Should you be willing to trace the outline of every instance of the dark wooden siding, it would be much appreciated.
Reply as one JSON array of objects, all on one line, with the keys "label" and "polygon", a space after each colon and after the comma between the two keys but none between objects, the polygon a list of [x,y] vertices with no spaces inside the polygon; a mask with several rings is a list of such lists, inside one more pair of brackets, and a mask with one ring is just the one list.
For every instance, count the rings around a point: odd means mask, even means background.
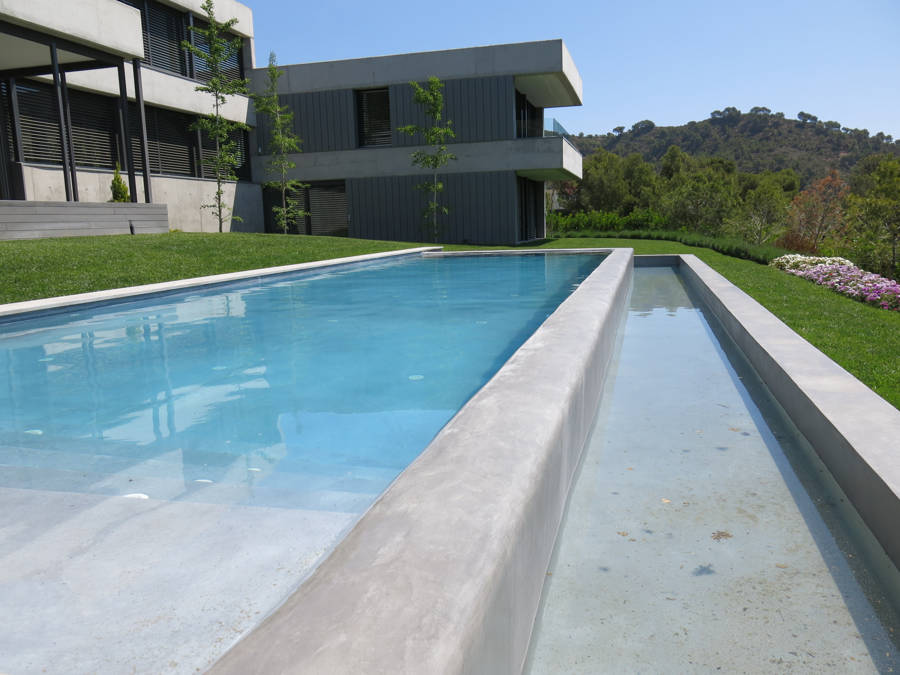
[{"label": "dark wooden siding", "polygon": [[[445,119],[451,120],[456,136],[452,142],[479,142],[515,139],[515,89],[512,75],[458,79],[444,81]],[[390,86],[391,119],[394,130],[393,144],[399,146],[420,145],[423,141],[420,137],[397,133],[396,127],[409,124],[428,125],[421,105],[414,103],[412,88],[407,83]]]},{"label": "dark wooden siding", "polygon": [[[280,96],[281,104],[289,106],[293,114],[293,130],[302,140],[300,148],[302,152],[317,152],[346,150],[358,148],[354,92],[350,89],[290,94]],[[257,142],[263,155],[269,154],[270,128],[267,116],[258,115]]]},{"label": "dark wooden siding", "polygon": [[[517,242],[517,186],[515,173],[510,171],[461,174],[450,174],[442,177],[445,187],[440,200],[451,210],[449,214],[439,219],[441,223],[439,241],[445,243],[508,244]],[[346,180],[351,237],[418,242],[433,242],[432,232],[423,222],[423,212],[427,196],[414,187],[423,181],[423,176],[385,176]]]},{"label": "dark wooden siding", "polygon": [[131,224],[136,234],[160,232],[167,232],[169,228],[166,204],[44,202],[0,201],[0,240],[115,234],[129,234]]}]

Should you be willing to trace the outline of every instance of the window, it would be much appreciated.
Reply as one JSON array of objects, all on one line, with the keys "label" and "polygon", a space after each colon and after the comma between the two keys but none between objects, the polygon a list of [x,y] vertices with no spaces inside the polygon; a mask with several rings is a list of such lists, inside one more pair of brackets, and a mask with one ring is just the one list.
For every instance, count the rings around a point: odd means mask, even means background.
[{"label": "window", "polygon": [[[113,169],[119,157],[119,142],[117,128],[117,98],[68,89],[75,165],[82,168]],[[148,153],[151,174],[202,177],[197,133],[190,128],[196,117],[188,114],[145,105]],[[18,122],[22,143],[24,162],[62,165],[62,152],[55,97],[51,85],[29,81],[18,81],[16,87],[19,113]],[[138,108],[131,102],[128,113],[130,141],[136,169],[141,172]],[[250,180],[246,131],[236,131],[234,136],[242,162],[235,172],[241,180]],[[11,114],[7,114],[6,148],[14,148]],[[0,103],[9,112],[9,94],[4,82]],[[215,146],[207,140],[203,142],[202,154],[207,157]]]},{"label": "window", "polygon": [[535,106],[528,101],[526,95],[516,91],[516,138],[535,137],[541,137],[543,134],[543,109]]},{"label": "window", "polygon": [[389,93],[388,88],[357,91],[356,95],[359,142],[360,147],[383,146],[389,146],[392,142]]},{"label": "window", "polygon": [[[327,236],[348,236],[349,226],[345,181],[320,181],[308,184],[304,187],[294,191],[290,195],[307,214],[289,224],[288,233]],[[272,212],[272,206],[280,204],[280,192],[273,188],[266,188],[263,194],[266,232],[282,232],[276,226]]]},{"label": "window", "polygon": [[[198,48],[207,53],[208,49],[203,36],[189,29],[192,21],[194,26],[205,28],[207,24],[197,17],[160,3],[156,0],[119,0],[124,3],[140,10],[142,27],[144,52],[144,63],[153,67],[208,83],[210,76],[209,70],[202,58],[195,58],[186,50],[182,48],[182,40],[193,41]],[[223,65],[223,70],[227,76],[238,79],[243,76],[243,66],[242,49],[238,49]]]}]

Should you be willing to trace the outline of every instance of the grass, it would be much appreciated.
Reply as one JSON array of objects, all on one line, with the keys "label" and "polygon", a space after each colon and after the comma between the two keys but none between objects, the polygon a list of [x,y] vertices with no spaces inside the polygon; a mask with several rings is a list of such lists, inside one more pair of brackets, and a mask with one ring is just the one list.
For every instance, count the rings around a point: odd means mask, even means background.
[{"label": "grass", "polygon": [[[0,303],[11,302],[220,273],[405,248],[419,244],[321,237],[250,234],[199,234],[171,233],[158,235],[114,236],[0,242]],[[738,259],[704,248],[668,241],[604,238],[563,238],[541,243],[535,248],[631,247],[636,254],[693,253],[781,318],[785,323],[884,398],[900,409],[900,314],[871,307],[794,276],[754,262]],[[447,246],[454,250],[479,247]]]},{"label": "grass", "polygon": [[228,235],[172,232],[163,234],[82,237],[0,242],[0,303],[4,303],[238,271],[406,248],[413,244],[329,237],[307,237],[238,233]]}]

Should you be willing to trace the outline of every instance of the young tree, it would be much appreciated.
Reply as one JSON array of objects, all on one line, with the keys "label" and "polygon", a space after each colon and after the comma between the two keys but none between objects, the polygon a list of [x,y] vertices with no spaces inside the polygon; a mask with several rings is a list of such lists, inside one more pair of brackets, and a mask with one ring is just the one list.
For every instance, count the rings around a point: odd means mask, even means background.
[{"label": "young tree", "polygon": [[438,213],[445,214],[449,213],[449,208],[438,203],[438,196],[445,186],[438,179],[438,170],[456,157],[447,150],[446,141],[455,137],[450,120],[443,122],[443,84],[436,76],[430,76],[427,89],[413,81],[409,83],[414,92],[413,101],[422,106],[430,123],[427,127],[413,124],[399,127],[398,131],[412,136],[419,134],[424,138],[426,145],[431,146],[431,151],[416,150],[411,156],[412,164],[432,171],[432,180],[417,186],[422,192],[431,192],[431,198],[423,212],[424,221],[430,225],[435,242],[439,236]]},{"label": "young tree", "polygon": [[293,132],[293,113],[287,105],[282,105],[278,96],[278,81],[284,72],[277,67],[276,57],[273,51],[269,56],[267,71],[267,86],[263,93],[253,97],[257,112],[268,117],[270,126],[268,150],[271,158],[267,164],[267,172],[276,179],[265,183],[265,187],[276,189],[280,192],[280,205],[274,205],[272,209],[276,224],[286,234],[292,223],[308,214],[302,207],[301,192],[307,185],[298,180],[288,178],[290,170],[296,168],[296,163],[289,158],[289,154],[301,152],[300,147],[301,139]]},{"label": "young tree", "polygon": [[204,62],[209,74],[208,83],[194,87],[196,91],[209,93],[213,100],[213,112],[198,119],[192,128],[198,129],[215,144],[214,154],[204,159],[204,164],[216,178],[216,193],[212,204],[205,204],[201,207],[213,209],[217,219],[219,232],[223,232],[224,220],[240,220],[224,202],[224,182],[236,180],[235,170],[240,161],[239,147],[234,138],[235,132],[248,129],[246,124],[229,120],[220,113],[229,96],[248,94],[247,80],[230,76],[224,69],[224,64],[240,50],[241,38],[228,36],[228,32],[238,21],[234,18],[220,23],[215,17],[213,0],[205,0],[201,6],[206,15],[207,27],[191,26],[190,30],[201,37],[202,46],[183,40],[182,47],[190,52],[194,58]]},{"label": "young tree", "polygon": [[789,219],[793,236],[808,247],[811,252],[815,253],[829,234],[837,230],[843,225],[844,201],[849,189],[836,170],[832,170],[827,177],[814,182],[811,186],[794,197],[789,210]]}]

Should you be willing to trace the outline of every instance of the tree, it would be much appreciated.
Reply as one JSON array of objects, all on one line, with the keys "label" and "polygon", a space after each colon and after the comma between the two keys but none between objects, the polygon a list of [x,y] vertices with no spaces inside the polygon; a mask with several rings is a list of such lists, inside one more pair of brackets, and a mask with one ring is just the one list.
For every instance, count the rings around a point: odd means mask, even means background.
[{"label": "tree", "polygon": [[288,178],[290,171],[296,167],[296,163],[289,158],[289,154],[301,152],[300,147],[301,139],[293,132],[293,113],[288,105],[282,105],[278,96],[278,81],[284,72],[277,67],[276,57],[273,51],[269,56],[267,71],[267,86],[263,93],[253,97],[257,112],[267,117],[270,123],[268,148],[271,158],[267,164],[267,172],[277,180],[265,183],[265,187],[276,189],[280,192],[280,205],[274,205],[272,209],[276,224],[286,234],[293,222],[309,214],[302,208],[300,191],[308,186],[298,180]]},{"label": "tree", "polygon": [[618,212],[623,205],[628,194],[628,187],[624,178],[623,161],[618,155],[601,148],[584,161],[581,180],[576,198],[576,203],[580,210],[595,210],[609,212]]},{"label": "tree", "polygon": [[853,242],[870,267],[893,278],[898,278],[897,249],[900,242],[900,158],[883,158],[872,173],[866,193],[861,195],[852,195],[850,199],[850,214]]},{"label": "tree", "polygon": [[423,212],[424,221],[430,225],[433,238],[437,242],[439,233],[438,214],[448,214],[450,209],[439,204],[438,197],[445,187],[438,179],[438,170],[456,157],[447,150],[446,141],[455,137],[450,120],[443,121],[443,84],[436,76],[430,76],[427,82],[428,87],[424,88],[417,82],[411,81],[414,102],[422,106],[431,124],[424,126],[412,124],[399,127],[398,131],[413,136],[419,133],[424,139],[426,145],[431,146],[431,151],[417,150],[411,154],[412,165],[432,171],[432,180],[417,186],[422,192],[431,192],[431,198]]},{"label": "tree", "polygon": [[631,131],[634,135],[638,135],[642,134],[647,133],[655,128],[655,124],[650,120],[643,120],[638,122],[637,122],[632,126]]},{"label": "tree", "polygon": [[779,236],[785,228],[790,200],[788,192],[783,188],[782,179],[778,174],[768,173],[758,177],[757,185],[745,193],[736,217],[729,221],[728,228],[732,233],[753,244],[762,244],[773,240]]},{"label": "tree", "polygon": [[213,112],[198,119],[192,128],[197,129],[214,143],[215,149],[213,154],[203,159],[204,165],[216,178],[216,190],[213,203],[201,206],[214,210],[218,223],[218,231],[222,232],[225,219],[240,221],[224,203],[224,182],[238,180],[235,171],[241,160],[238,144],[234,137],[237,132],[248,129],[246,124],[225,119],[220,110],[230,96],[248,94],[247,80],[230,76],[224,69],[225,63],[241,49],[241,38],[228,36],[228,32],[238,22],[234,17],[220,23],[215,17],[213,0],[205,0],[201,6],[206,16],[207,27],[189,26],[191,31],[202,38],[202,46],[183,40],[182,47],[190,52],[195,58],[203,61],[209,74],[208,83],[194,87],[196,91],[209,93],[213,100]]},{"label": "tree", "polygon": [[812,252],[818,252],[820,246],[829,234],[836,231],[842,226],[844,213],[843,203],[849,189],[836,170],[832,170],[827,177],[816,181],[808,188],[795,196],[791,204],[789,212],[792,234]]},{"label": "tree", "polygon": [[625,131],[625,127],[623,126],[618,126],[614,128],[613,127],[613,132],[617,137],[622,135]]}]

